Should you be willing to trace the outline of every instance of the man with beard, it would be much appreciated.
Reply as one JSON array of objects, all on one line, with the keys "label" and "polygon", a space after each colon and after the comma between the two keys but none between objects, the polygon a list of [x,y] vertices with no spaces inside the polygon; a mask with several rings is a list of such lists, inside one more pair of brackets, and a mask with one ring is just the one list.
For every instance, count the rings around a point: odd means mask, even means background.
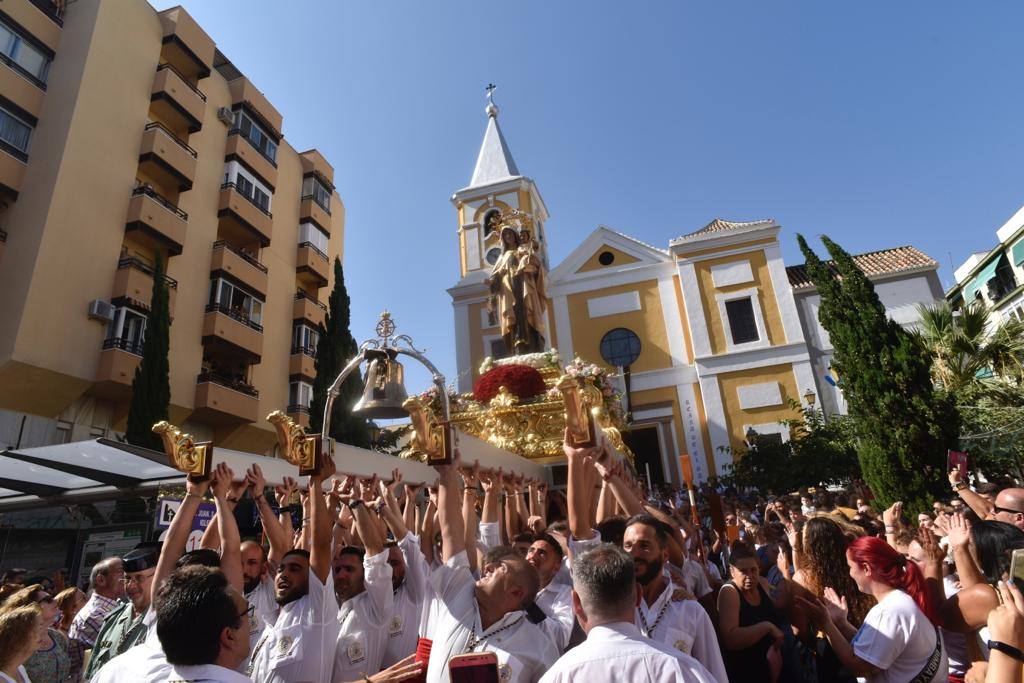
[{"label": "man with beard", "polygon": [[277,569],[275,584],[275,597],[280,609],[277,620],[265,629],[253,651],[250,662],[250,677],[258,683],[287,683],[294,681],[325,683],[330,680],[338,634],[337,606],[331,570],[331,547],[332,525],[321,489],[323,482],[334,474],[335,468],[332,458],[325,458],[321,471],[309,477],[311,544],[310,550],[292,549],[285,554]]},{"label": "man with beard", "polygon": [[636,624],[645,636],[674,648],[697,659],[721,683],[729,683],[713,625],[705,609],[689,597],[689,592],[674,585],[665,570],[668,554],[668,536],[663,524],[652,515],[641,513],[628,520],[623,540],[623,549],[633,558],[637,582],[642,590],[642,598],[636,610]]},{"label": "man with beard", "polygon": [[335,589],[339,610],[337,616],[339,628],[333,666],[333,681],[349,681],[363,679],[380,671],[384,648],[383,636],[385,623],[391,617],[393,604],[392,570],[388,563],[388,552],[384,547],[380,532],[361,495],[346,502],[352,513],[356,529],[364,547],[345,546],[341,549],[333,562]]},{"label": "man with beard", "polygon": [[575,621],[572,608],[572,586],[554,581],[562,565],[562,548],[554,538],[547,533],[543,533],[530,545],[525,558],[537,571],[541,588],[535,596],[535,604],[549,617],[540,623],[541,628],[547,632],[557,647],[559,652],[564,652],[568,645]]},{"label": "man with beard", "polygon": [[393,604],[392,613],[386,625],[385,644],[381,667],[389,667],[416,650],[418,629],[427,588],[426,581],[428,570],[420,545],[420,539],[409,531],[401,514],[392,489],[402,481],[399,471],[394,470],[391,484],[379,483],[382,504],[379,508],[380,513],[397,542],[388,545],[388,561],[392,571]]},{"label": "man with beard", "polygon": [[439,475],[438,496],[438,516],[442,539],[442,566],[435,569],[432,578],[435,593],[427,607],[423,635],[434,640],[421,643],[418,649],[418,661],[428,660],[427,683],[449,683],[448,660],[456,654],[490,651],[498,656],[500,681],[511,683],[535,683],[558,656],[554,644],[541,629],[526,618],[524,608],[535,596],[539,588],[536,570],[512,550],[494,556],[482,568],[482,577],[474,583],[466,550],[466,526],[461,511],[459,487],[460,458],[457,450],[452,465],[435,467]]}]

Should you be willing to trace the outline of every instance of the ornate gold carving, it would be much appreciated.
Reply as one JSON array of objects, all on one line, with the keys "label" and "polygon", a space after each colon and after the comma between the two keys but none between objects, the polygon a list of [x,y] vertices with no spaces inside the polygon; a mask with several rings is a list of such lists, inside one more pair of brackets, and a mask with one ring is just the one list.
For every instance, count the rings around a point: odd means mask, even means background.
[{"label": "ornate gold carving", "polygon": [[290,463],[298,467],[300,476],[306,476],[318,472],[320,468],[320,453],[323,445],[320,434],[306,434],[303,428],[282,411],[274,411],[265,418],[274,426],[283,457]]},{"label": "ornate gold carving", "polygon": [[152,431],[160,436],[163,442],[165,453],[174,468],[186,474],[192,481],[202,481],[209,477],[212,464],[212,442],[196,443],[192,435],[181,431],[178,427],[166,421],[162,421],[153,425]]},{"label": "ornate gold carving", "polygon": [[409,413],[413,430],[410,436],[410,445],[400,457],[417,460],[431,464],[444,464],[451,461],[451,452],[446,425],[439,418],[429,400],[419,394],[406,399],[401,406]]},{"label": "ornate gold carving", "polygon": [[502,212],[494,230],[498,235],[504,227],[510,227],[514,229],[521,228],[531,228],[532,233],[533,220],[530,215],[517,209],[513,209]]}]

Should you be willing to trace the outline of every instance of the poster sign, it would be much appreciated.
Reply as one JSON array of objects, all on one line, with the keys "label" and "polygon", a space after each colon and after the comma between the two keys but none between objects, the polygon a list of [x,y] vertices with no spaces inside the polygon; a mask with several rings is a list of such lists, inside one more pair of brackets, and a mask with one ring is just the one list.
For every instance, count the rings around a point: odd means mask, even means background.
[{"label": "poster sign", "polygon": [[132,525],[128,527],[116,528],[101,528],[85,532],[80,553],[81,558],[77,580],[77,586],[88,585],[91,569],[96,563],[105,558],[122,556],[131,550],[143,540],[144,530],[144,525]]},{"label": "poster sign", "polygon": [[[203,501],[200,504],[195,516],[192,521],[190,534],[186,543],[186,552],[198,548],[203,534],[216,514],[216,505],[212,502]],[[156,515],[156,528],[161,530],[159,540],[164,541],[167,530],[181,506],[182,498],[170,497],[159,497]]]}]

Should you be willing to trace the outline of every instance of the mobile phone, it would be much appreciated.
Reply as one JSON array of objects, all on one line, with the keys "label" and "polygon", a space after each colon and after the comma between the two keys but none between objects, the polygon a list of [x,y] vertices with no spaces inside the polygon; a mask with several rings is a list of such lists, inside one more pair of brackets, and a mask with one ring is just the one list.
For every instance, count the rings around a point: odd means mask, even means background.
[{"label": "mobile phone", "polygon": [[470,653],[453,656],[448,663],[451,683],[499,683],[499,676],[497,655],[492,652],[482,652],[480,653]]},{"label": "mobile phone", "polygon": [[1020,590],[1024,591],[1024,549],[1016,549],[1012,551],[1010,571],[1010,578]]},{"label": "mobile phone", "polygon": [[968,482],[968,454],[964,452],[949,450],[947,452],[947,472],[956,469],[960,471],[962,481]]},{"label": "mobile phone", "polygon": [[731,542],[739,540],[740,534],[740,529],[739,525],[735,525],[725,524],[726,538],[731,544]]}]

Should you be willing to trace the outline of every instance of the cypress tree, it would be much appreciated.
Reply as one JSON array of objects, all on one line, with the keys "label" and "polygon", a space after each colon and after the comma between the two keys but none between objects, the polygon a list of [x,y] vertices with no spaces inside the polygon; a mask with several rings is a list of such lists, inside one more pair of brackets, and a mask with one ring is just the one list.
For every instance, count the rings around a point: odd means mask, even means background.
[{"label": "cypress tree", "polygon": [[[316,377],[313,386],[313,394],[310,406],[310,433],[321,432],[327,389],[337,376],[358,351],[358,346],[350,331],[350,300],[344,280],[343,268],[340,259],[336,257],[334,263],[334,284],[329,299],[329,307],[325,325],[321,327],[315,362]],[[351,413],[351,409],[361,396],[363,388],[363,381],[359,370],[353,371],[343,383],[332,409],[330,435],[339,442],[365,448],[370,446],[370,434],[367,421]]]},{"label": "cypress tree", "polygon": [[871,283],[844,249],[825,236],[821,238],[835,264],[823,263],[800,235],[796,236],[805,258],[807,270],[821,297],[819,319],[836,351],[832,362],[858,435],[857,452],[864,478],[883,507],[901,499],[909,512],[929,509],[934,498],[949,495],[945,482],[946,449],[955,447],[959,430],[959,416],[950,398],[932,388],[930,356],[915,337],[889,318]]},{"label": "cypress tree", "polygon": [[162,451],[161,439],[151,431],[153,424],[167,419],[170,399],[169,370],[169,296],[162,257],[158,254],[156,258],[150,307],[142,348],[142,359],[134,374],[125,438],[130,444]]}]

